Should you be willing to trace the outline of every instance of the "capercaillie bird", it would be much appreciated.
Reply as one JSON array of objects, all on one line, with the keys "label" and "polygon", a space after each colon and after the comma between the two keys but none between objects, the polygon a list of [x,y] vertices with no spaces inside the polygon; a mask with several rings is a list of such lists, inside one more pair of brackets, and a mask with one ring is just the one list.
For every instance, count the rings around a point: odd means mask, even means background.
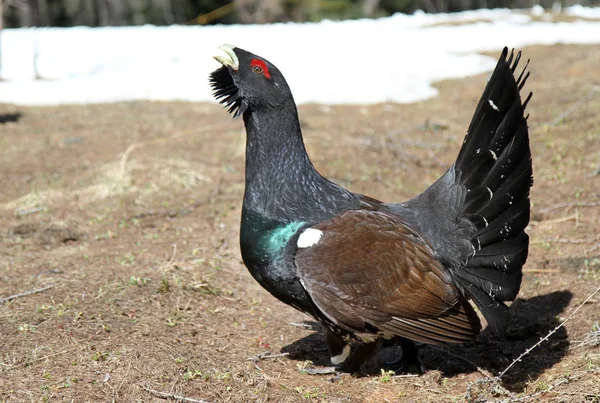
[{"label": "capercaillie bird", "polygon": [[380,339],[398,339],[404,356],[393,368],[400,372],[414,367],[423,371],[414,342],[433,344],[472,341],[483,328],[473,302],[494,332],[501,334],[510,323],[509,309],[505,302],[514,300],[518,293],[528,252],[529,238],[525,231],[530,215],[529,191],[532,184],[532,166],[525,109],[532,93],[522,103],[520,92],[529,76],[527,65],[517,77],[516,71],[521,55],[504,49],[481,97],[455,162],[438,180],[413,199],[399,203],[386,203],[345,189],[322,176],[311,163],[304,146],[297,110],[290,88],[280,70],[264,58],[230,45],[224,45],[220,48],[228,55],[214,57],[223,65],[211,74],[210,81],[215,96],[236,117],[242,115],[247,134],[245,191],[243,199],[240,238],[243,261],[257,282],[279,300],[313,317],[324,326],[332,363],[341,371],[355,372],[374,351]]}]

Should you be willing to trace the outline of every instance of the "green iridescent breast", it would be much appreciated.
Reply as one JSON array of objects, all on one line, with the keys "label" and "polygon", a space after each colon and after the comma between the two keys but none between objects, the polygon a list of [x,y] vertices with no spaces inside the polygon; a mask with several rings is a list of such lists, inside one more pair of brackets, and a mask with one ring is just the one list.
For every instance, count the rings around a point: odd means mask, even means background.
[{"label": "green iridescent breast", "polygon": [[289,241],[305,223],[303,222],[292,222],[276,228],[266,233],[263,239],[261,240],[264,245],[264,249],[270,254],[277,254],[286,246]]},{"label": "green iridescent breast", "polygon": [[242,218],[242,223],[240,235],[242,254],[245,260],[258,260],[265,263],[278,257],[283,251],[291,239],[307,223],[300,221],[285,223],[275,220],[269,219],[250,211],[244,211]]}]

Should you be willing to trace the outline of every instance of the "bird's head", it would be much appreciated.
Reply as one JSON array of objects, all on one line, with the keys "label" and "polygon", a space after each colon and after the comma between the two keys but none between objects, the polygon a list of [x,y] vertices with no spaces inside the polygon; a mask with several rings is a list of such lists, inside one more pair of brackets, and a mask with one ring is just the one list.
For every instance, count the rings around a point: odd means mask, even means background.
[{"label": "bird's head", "polygon": [[273,107],[280,108],[288,101],[293,99],[289,88],[282,74],[272,63],[261,57],[231,45],[223,45],[218,48],[225,52],[228,56],[213,56],[223,66],[211,73],[210,82],[215,98],[222,104],[229,108],[229,112],[234,113],[234,117],[241,115],[247,110],[256,110]]}]

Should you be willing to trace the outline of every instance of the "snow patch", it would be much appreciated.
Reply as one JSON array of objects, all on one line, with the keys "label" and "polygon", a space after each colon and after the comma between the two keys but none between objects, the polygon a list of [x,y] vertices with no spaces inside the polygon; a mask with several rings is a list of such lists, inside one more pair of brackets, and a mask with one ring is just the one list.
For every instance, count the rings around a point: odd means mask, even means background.
[{"label": "snow patch", "polygon": [[[365,104],[388,102],[410,103],[426,99],[438,94],[432,83],[440,80],[464,77],[489,71],[495,66],[496,58],[484,57],[480,52],[499,52],[505,46],[517,49],[536,44],[600,44],[600,21],[578,21],[571,23],[532,22],[531,16],[522,10],[486,9],[449,14],[396,14],[387,18],[351,20],[335,22],[326,20],[319,23],[286,23],[255,25],[105,27],[43,28],[4,29],[1,34],[1,64],[0,101],[25,105],[41,105],[95,103],[142,99],[161,100],[214,101],[208,82],[208,74],[220,66],[212,57],[222,43],[230,43],[264,57],[278,66],[285,76],[298,103]],[[568,14],[588,18],[600,18],[600,8],[574,6],[566,9]]]}]

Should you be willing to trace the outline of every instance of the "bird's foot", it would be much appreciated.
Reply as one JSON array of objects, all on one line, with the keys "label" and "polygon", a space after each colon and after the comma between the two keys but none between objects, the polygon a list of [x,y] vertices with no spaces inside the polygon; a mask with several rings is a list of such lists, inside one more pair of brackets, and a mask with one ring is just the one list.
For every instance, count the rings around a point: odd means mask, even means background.
[{"label": "bird's foot", "polygon": [[299,372],[305,373],[309,375],[321,375],[338,374],[340,370],[336,367],[331,366],[333,367],[329,367],[317,368],[312,367],[301,369],[301,371]]},{"label": "bird's foot", "polygon": [[338,367],[332,367],[314,368],[303,368],[300,372],[310,375],[334,375],[327,380],[331,383],[335,383],[342,377],[342,372],[340,372]]},{"label": "bird's foot", "polygon": [[397,375],[406,374],[416,374],[420,375],[426,372],[424,365],[418,357],[411,357],[411,359],[405,358],[404,357],[399,360],[392,362],[386,362],[382,363],[382,367],[385,369],[394,371]]},{"label": "bird's foot", "polygon": [[402,358],[393,362],[382,363],[385,369],[392,370],[397,374],[422,374],[426,372],[425,367],[419,358],[418,353],[418,348],[412,340],[401,337],[396,337],[394,341],[397,341],[402,350]]}]

